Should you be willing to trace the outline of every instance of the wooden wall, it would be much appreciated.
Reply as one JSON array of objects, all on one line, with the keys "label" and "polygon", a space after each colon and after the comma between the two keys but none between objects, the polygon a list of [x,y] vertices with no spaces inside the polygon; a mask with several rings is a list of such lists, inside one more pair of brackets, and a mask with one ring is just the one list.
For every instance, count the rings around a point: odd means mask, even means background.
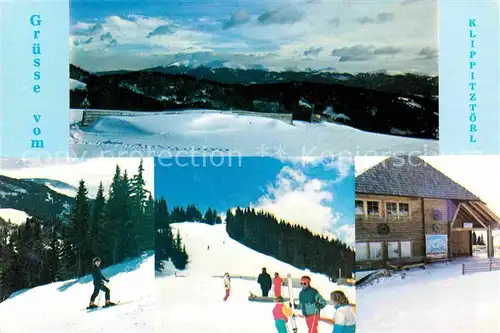
[{"label": "wooden wall", "polygon": [[[453,217],[450,214],[450,201],[442,199],[427,199],[408,197],[384,196],[368,195],[356,194],[356,200],[360,200],[379,201],[381,217],[356,217],[355,231],[356,242],[360,243],[369,242],[383,242],[384,254],[385,261],[387,258],[387,242],[396,241],[412,241],[412,257],[417,258],[424,259],[426,255],[425,234],[447,234],[449,239],[449,223]],[[400,218],[386,217],[385,202],[408,202],[411,210],[410,217]],[[386,235],[380,235],[376,228],[383,222],[389,226],[390,232]],[[441,218],[438,222],[434,217],[434,210],[437,209],[441,212]],[[372,263],[368,265],[375,269],[381,263]]]}]

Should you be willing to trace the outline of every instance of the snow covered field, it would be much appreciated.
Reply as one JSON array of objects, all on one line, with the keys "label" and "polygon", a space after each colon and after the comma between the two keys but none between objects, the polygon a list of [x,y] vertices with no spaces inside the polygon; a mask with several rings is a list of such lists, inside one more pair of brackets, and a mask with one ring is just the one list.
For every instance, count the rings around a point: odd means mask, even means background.
[{"label": "snow covered field", "polygon": [[24,212],[19,210],[8,208],[0,208],[0,218],[1,218],[7,222],[18,225],[25,223],[27,218],[31,217],[30,216]]},{"label": "snow covered field", "polygon": [[[111,290],[111,301],[133,302],[106,309],[99,309],[89,313],[85,309],[88,304],[93,288],[91,277],[87,276],[79,280],[59,282],[22,291],[11,297],[0,304],[0,333],[67,333],[71,332],[80,333],[95,333],[99,332],[116,333],[154,332],[155,328],[154,269],[154,257],[151,253],[139,258],[121,263],[104,269],[103,274],[110,279],[108,286]],[[100,305],[104,305],[104,293],[100,294]]]},{"label": "snow covered field", "polygon": [[[334,290],[343,290],[352,303],[356,303],[354,287],[340,286],[328,281],[327,277],[298,269],[271,257],[256,252],[229,238],[225,230],[225,225],[212,226],[200,223],[181,223],[172,225],[174,234],[178,228],[190,257],[190,262],[186,270],[175,272],[178,276],[174,276],[174,270],[168,268],[166,275],[160,276],[156,279],[160,315],[158,325],[160,332],[176,332],[191,333],[206,332],[263,333],[276,331],[272,315],[273,303],[248,302],[249,291],[260,296],[260,288],[255,279],[265,266],[271,276],[278,271],[283,278],[289,272],[295,280],[304,275],[311,276],[313,285],[328,300],[330,292]],[[232,293],[227,302],[223,302],[224,290],[222,276],[227,271],[232,277]],[[322,317],[332,318],[334,310],[329,304],[322,312]],[[307,327],[303,318],[297,318],[299,332],[307,332]],[[319,326],[321,332],[331,332],[332,326],[321,322]],[[300,290],[295,288],[296,297]],[[283,290],[286,297],[287,291]]]},{"label": "snow covered field", "polygon": [[467,275],[461,275],[461,264],[466,261],[458,260],[452,263],[441,263],[428,266],[425,270],[419,269],[410,270],[403,280],[399,274],[379,279],[375,284],[357,288],[357,298],[358,302],[357,311],[358,320],[357,331],[361,333],[424,333],[436,332],[443,333],[493,333],[500,332],[500,322],[498,318],[498,309],[500,309],[500,271],[478,273]]},{"label": "snow covered field", "polygon": [[218,112],[211,110],[183,111],[177,114],[170,112],[160,112],[131,116],[112,116],[102,117],[89,127],[81,128],[74,124],[81,119],[82,110],[71,110],[71,135],[72,153],[77,156],[91,157],[102,156],[160,156],[167,157],[191,154],[226,154],[250,156],[327,156],[340,153],[355,155],[389,155],[405,152],[413,152],[417,155],[435,155],[438,151],[438,141],[417,139],[370,133],[342,125],[325,122],[321,123],[310,123],[295,121],[293,125],[280,120],[262,117]]}]

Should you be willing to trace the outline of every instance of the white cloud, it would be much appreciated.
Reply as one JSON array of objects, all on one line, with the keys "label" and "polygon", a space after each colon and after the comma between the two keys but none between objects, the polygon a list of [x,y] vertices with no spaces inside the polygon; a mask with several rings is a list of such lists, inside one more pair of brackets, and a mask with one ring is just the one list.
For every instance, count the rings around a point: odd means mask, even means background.
[{"label": "white cloud", "polygon": [[355,225],[349,225],[345,224],[345,225],[340,226],[336,231],[338,238],[344,240],[348,246],[353,246],[355,242]]},{"label": "white cloud", "polygon": [[[62,181],[74,186],[78,187],[79,182],[82,178],[86,183],[90,197],[95,196],[100,182],[102,181],[106,195],[112,180],[117,163],[123,171],[127,170],[128,175],[131,176],[136,174],[140,162],[140,158],[95,158],[97,159],[79,160],[73,160],[70,162],[67,160],[53,161],[42,163],[33,163],[31,167],[11,168],[2,168],[1,174],[13,178],[45,178]],[[143,159],[144,175],[147,189],[154,195],[154,160],[150,158]]]},{"label": "white cloud", "polygon": [[[184,22],[175,22],[169,18],[149,17],[130,15],[126,18],[111,16],[105,19],[99,32],[110,32],[119,47],[110,51],[105,43],[101,43],[97,35],[90,44],[78,44],[78,52],[73,53],[73,62],[90,70],[98,66],[100,59],[110,57],[109,52],[115,57],[114,68],[106,69],[136,69],[151,66],[151,60],[123,55],[129,53],[134,54],[137,50],[121,49],[122,45],[135,45],[144,49],[148,56],[159,56],[178,53],[213,52],[216,58],[226,60],[238,60],[243,65],[261,65],[271,68],[295,68],[299,69],[335,67],[340,71],[353,72],[381,70],[404,72],[418,71],[437,75],[437,58],[417,56],[424,49],[438,49],[437,35],[438,27],[438,1],[421,1],[416,4],[401,5],[404,1],[379,2],[343,1],[329,2],[290,0],[285,3],[268,3],[250,15],[244,7],[236,9],[217,24],[205,17],[195,17]],[[339,57],[332,57],[332,50],[347,50],[357,45],[379,49],[401,49],[395,54],[368,54],[365,61],[340,61]],[[149,33],[161,26],[171,26],[175,33],[148,38]],[[273,56],[256,58],[236,56],[235,53],[259,53],[263,51]],[[78,22],[72,29],[75,33],[86,28],[91,30],[90,23]],[[89,36],[73,34],[72,39],[82,43]],[[307,56],[307,49],[324,50],[313,57]],[[158,58],[157,66],[167,59]],[[207,29],[192,24],[194,20]],[[110,61],[106,66],[112,66]]]},{"label": "white cloud", "polygon": [[290,162],[305,167],[307,166],[316,167],[322,166],[325,171],[336,170],[336,175],[327,181],[330,183],[337,183],[343,180],[347,177],[351,175],[350,173],[354,162],[354,159],[349,156],[343,155],[338,155],[334,157],[301,156],[299,157],[281,157],[280,160],[284,162]]},{"label": "white cloud", "polygon": [[268,186],[266,193],[250,206],[256,209],[270,212],[280,219],[284,219],[288,222],[306,227],[314,233],[338,237],[345,241],[350,241],[344,227],[339,227],[339,223],[343,218],[341,214],[333,210],[331,204],[335,198],[333,193],[324,189],[327,183],[321,180],[307,177],[302,170],[296,169],[287,166],[282,168],[274,184]]}]

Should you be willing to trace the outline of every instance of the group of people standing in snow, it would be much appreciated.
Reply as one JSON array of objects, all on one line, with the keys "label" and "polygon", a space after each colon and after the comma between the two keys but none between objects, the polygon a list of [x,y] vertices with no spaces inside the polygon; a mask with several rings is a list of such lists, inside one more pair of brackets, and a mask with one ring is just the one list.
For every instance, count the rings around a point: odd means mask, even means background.
[{"label": "group of people standing in snow", "polygon": [[[301,278],[301,289],[298,299],[298,303],[293,303],[286,304],[281,291],[286,280],[280,277],[279,273],[275,273],[273,280],[265,268],[263,268],[257,279],[258,284],[260,285],[263,297],[268,297],[271,287],[274,287],[275,305],[272,311],[273,316],[278,333],[288,333],[287,324],[291,316],[295,317],[292,308],[301,310],[302,316],[306,322],[308,329],[308,333],[318,333],[318,325],[319,321],[326,321],[334,326],[333,333],[354,333],[356,325],[355,309],[350,303],[344,292],[338,290],[331,292],[330,299],[336,310],[333,319],[329,319],[321,318],[320,314],[322,309],[327,305],[327,302],[316,289],[311,286],[311,279],[308,275]],[[226,291],[224,302],[229,298],[231,286],[230,283],[231,279],[228,273],[224,274],[224,284]]]}]

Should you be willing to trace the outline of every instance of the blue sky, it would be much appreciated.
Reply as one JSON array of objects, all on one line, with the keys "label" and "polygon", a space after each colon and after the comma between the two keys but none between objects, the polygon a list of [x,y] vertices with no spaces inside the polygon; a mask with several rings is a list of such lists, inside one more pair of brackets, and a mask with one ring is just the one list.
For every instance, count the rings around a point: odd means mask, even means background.
[{"label": "blue sky", "polygon": [[177,164],[174,159],[155,160],[155,198],[165,197],[170,207],[195,204],[204,212],[209,206],[223,213],[230,209],[250,206],[270,212],[288,221],[306,226],[314,232],[333,234],[351,244],[354,239],[354,168],[351,161],[330,159],[305,161],[291,160],[283,161],[271,158],[247,157],[240,159],[234,157],[231,161],[226,157],[224,161],[216,159],[211,164],[209,158],[179,158]]},{"label": "blue sky", "polygon": [[163,0],[149,1],[127,0],[115,1],[73,0],[70,4],[71,28],[71,54],[73,63],[91,71],[146,68],[178,62],[189,62],[193,64],[222,63],[227,67],[250,68],[267,68],[273,70],[293,69],[298,70],[329,68],[351,73],[381,70],[437,74],[437,1],[405,0],[380,2],[350,1],[338,1],[334,2],[293,0],[274,1],[264,0],[203,1],[189,0]]}]

